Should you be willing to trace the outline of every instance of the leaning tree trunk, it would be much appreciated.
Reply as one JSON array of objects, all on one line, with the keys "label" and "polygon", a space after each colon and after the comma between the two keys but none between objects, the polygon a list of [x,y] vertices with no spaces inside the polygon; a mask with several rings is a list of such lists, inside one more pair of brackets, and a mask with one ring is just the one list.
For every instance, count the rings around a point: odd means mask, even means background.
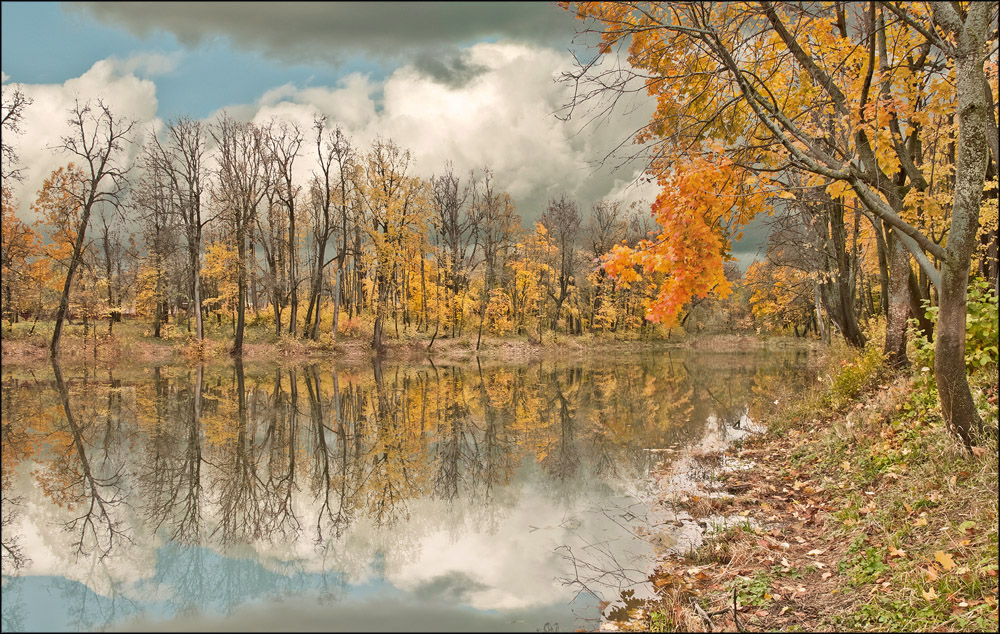
[{"label": "leaning tree trunk", "polygon": [[91,211],[91,207],[89,203],[83,207],[82,216],[74,248],[55,319],[53,334],[50,344],[50,358],[56,359],[59,355],[63,323],[67,314],[70,294],[75,273],[81,259],[82,250]]}]

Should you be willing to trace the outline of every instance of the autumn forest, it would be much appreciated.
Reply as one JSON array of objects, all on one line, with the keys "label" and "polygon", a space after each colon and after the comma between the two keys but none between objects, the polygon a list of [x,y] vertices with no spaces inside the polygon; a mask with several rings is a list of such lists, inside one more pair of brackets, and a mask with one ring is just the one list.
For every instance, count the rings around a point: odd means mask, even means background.
[{"label": "autumn forest", "polygon": [[[224,109],[210,119],[184,115],[147,125],[109,99],[80,97],[51,124],[63,131],[53,153],[61,162],[34,192],[24,191],[25,169],[17,142],[38,99],[29,87],[3,79],[2,334],[4,367],[4,487],[13,476],[7,448],[36,403],[46,403],[54,446],[86,456],[84,433],[67,435],[60,417],[110,418],[64,385],[60,361],[91,363],[83,378],[123,415],[121,383],[99,381],[97,366],[154,362],[157,379],[128,393],[150,444],[194,446],[204,430],[218,456],[254,455],[253,424],[272,416],[261,450],[294,474],[296,424],[322,449],[309,477],[324,496],[316,542],[342,537],[346,513],[370,514],[380,528],[409,520],[393,515],[400,499],[459,499],[466,452],[470,497],[514,482],[521,462],[542,465],[548,488],[582,444],[604,447],[593,468],[605,484],[669,473],[670,453],[686,442],[737,502],[711,502],[707,489],[674,490],[686,517],[766,517],[767,524],[726,524],[717,541],[694,542],[647,576],[658,591],[643,603],[622,592],[616,627],[660,631],[723,628],[889,629],[996,628],[996,468],[988,466],[997,444],[998,150],[998,6],[996,2],[558,3],[558,12],[576,24],[575,61],[554,79],[568,98],[553,116],[582,128],[628,118],[638,102],[653,114],[594,162],[640,165],[648,200],[609,195],[591,204],[567,186],[538,208],[518,205],[512,180],[489,162],[469,170],[462,156],[427,169],[419,152],[381,134],[362,144],[349,124],[316,110],[310,121],[277,115],[246,120]],[[713,361],[695,358],[702,350],[760,354],[781,347],[805,354],[751,380],[695,380]],[[232,484],[223,531],[249,543],[296,524],[290,478],[271,529],[249,522],[251,480]],[[876,613],[836,597],[828,610],[781,602],[780,577],[805,569],[802,593],[828,597],[832,587],[891,586]],[[573,354],[681,355],[678,362],[580,370],[559,365]],[[504,349],[539,362],[533,369],[480,365]],[[757,456],[760,482],[732,470],[726,451]],[[50,361],[59,393],[47,393],[24,373]],[[159,523],[180,534],[191,527],[165,505]],[[324,365],[361,362],[372,383]],[[928,522],[967,527],[934,537],[918,532]],[[745,378],[747,361],[720,356],[718,363]],[[737,429],[751,418],[767,419],[768,433]],[[184,430],[173,430],[168,408],[184,409]],[[604,609],[611,604],[577,577],[575,582]],[[761,244],[753,261],[736,255],[755,239]],[[741,574],[726,566],[749,544]],[[756,503],[776,499],[778,481],[794,504]],[[258,387],[245,386],[244,365],[270,364],[251,371]],[[710,447],[692,438],[718,434],[726,441]],[[768,539],[785,549],[765,564]],[[340,476],[327,474],[340,442]],[[97,523],[92,543],[111,551]],[[169,367],[177,362],[197,369],[197,378]],[[884,544],[871,539],[873,522],[886,533]],[[431,401],[440,440],[426,421]],[[925,485],[949,491],[940,504]],[[219,378],[202,392],[203,372]],[[244,471],[211,465],[224,477]]]}]

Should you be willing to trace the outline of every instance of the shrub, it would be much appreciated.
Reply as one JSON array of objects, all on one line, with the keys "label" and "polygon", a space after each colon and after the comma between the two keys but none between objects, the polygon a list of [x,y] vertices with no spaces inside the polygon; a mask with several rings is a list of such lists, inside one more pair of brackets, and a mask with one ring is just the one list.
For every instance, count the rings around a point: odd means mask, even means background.
[{"label": "shrub", "polygon": [[[994,290],[987,281],[975,279],[970,283],[967,293],[966,340],[966,352],[965,357],[967,369],[971,371],[984,367],[992,363],[996,365],[998,358],[998,301]],[[917,363],[933,369],[934,361],[934,344],[918,333],[914,337]],[[930,305],[928,300],[924,300],[925,316],[936,325],[939,307]]]},{"label": "shrub", "polygon": [[833,376],[833,383],[831,387],[831,394],[834,407],[841,407],[855,400],[858,396],[882,377],[884,366],[884,359],[873,340],[869,341],[863,351],[852,360],[848,361],[842,361],[842,366]]}]

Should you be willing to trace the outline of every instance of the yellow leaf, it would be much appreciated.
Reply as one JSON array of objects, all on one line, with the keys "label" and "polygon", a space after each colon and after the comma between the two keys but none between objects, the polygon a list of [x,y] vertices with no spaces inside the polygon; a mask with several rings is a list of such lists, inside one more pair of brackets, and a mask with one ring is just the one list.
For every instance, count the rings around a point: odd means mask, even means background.
[{"label": "yellow leaf", "polygon": [[937,572],[931,567],[923,569],[924,574],[926,575],[928,579],[932,581],[937,580],[938,576]]},{"label": "yellow leaf", "polygon": [[932,601],[938,598],[936,592],[933,588],[927,591],[922,591],[922,594],[925,599],[929,601]]},{"label": "yellow leaf", "polygon": [[899,549],[890,546],[889,551],[889,557],[905,557],[907,553],[903,550]]},{"label": "yellow leaf", "polygon": [[935,559],[942,567],[946,571],[951,570],[955,565],[952,556],[949,554],[939,550],[935,554]]},{"label": "yellow leaf", "polygon": [[925,517],[918,517],[912,524],[914,527],[925,526],[929,523]]},{"label": "yellow leaf", "polygon": [[826,187],[826,192],[833,198],[841,198],[850,188],[849,182],[842,180],[837,180]]}]

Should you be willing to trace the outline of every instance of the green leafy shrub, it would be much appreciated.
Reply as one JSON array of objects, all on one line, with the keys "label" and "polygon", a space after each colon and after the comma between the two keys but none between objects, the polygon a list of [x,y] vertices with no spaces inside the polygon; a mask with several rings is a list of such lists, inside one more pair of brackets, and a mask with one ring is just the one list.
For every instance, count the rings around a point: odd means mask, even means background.
[{"label": "green leafy shrub", "polygon": [[[975,279],[970,283],[967,293],[966,346],[965,360],[968,370],[972,371],[998,362],[998,300],[993,288],[985,280]],[[914,337],[917,363],[924,367],[933,368],[934,360],[934,344],[918,333]],[[938,307],[930,305],[928,300],[924,300],[925,316],[937,326]]]}]

